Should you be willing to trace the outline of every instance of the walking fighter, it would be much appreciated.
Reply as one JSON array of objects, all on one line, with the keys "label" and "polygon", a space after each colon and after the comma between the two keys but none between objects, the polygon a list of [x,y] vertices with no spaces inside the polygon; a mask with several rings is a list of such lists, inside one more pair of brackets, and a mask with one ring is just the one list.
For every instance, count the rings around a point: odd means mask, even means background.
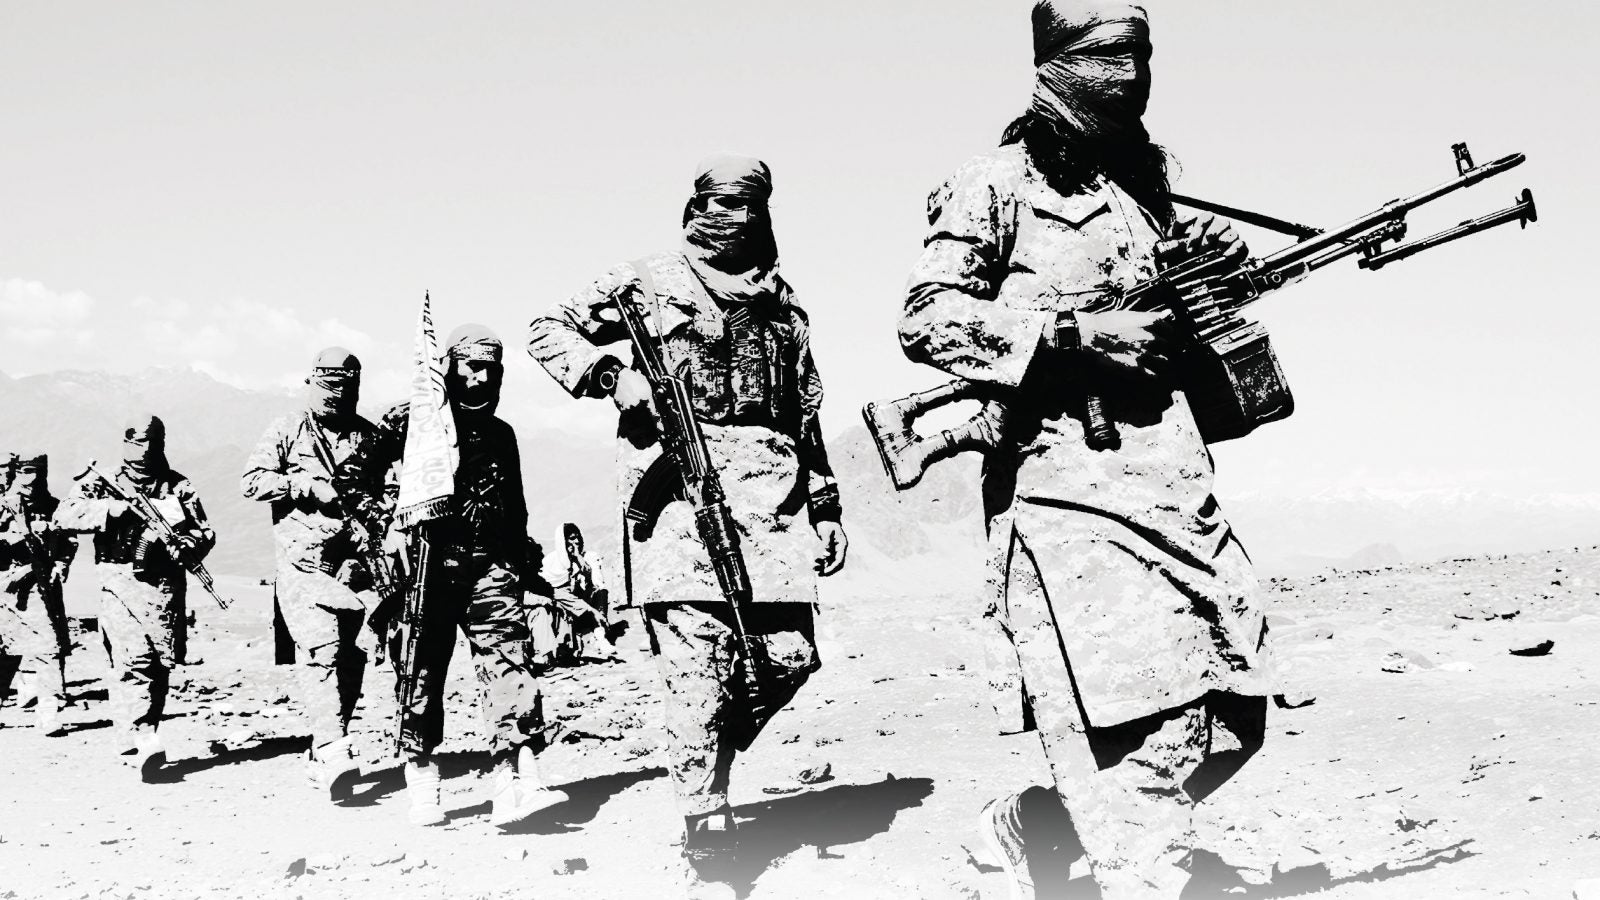
[{"label": "walking fighter", "polygon": [[[402,745],[412,824],[437,825],[447,821],[440,803],[440,774],[431,754],[443,739],[445,685],[458,628],[468,640],[484,692],[483,713],[494,759],[491,822],[500,827],[512,826],[567,799],[565,793],[544,787],[534,759],[557,737],[554,723],[545,719],[523,593],[543,581],[529,559],[532,546],[527,530],[528,516],[516,437],[510,425],[495,416],[503,381],[502,342],[482,325],[464,325],[446,339],[444,386],[460,450],[453,490],[441,515],[425,524],[429,549],[426,566],[410,575],[422,579],[422,618],[403,627],[416,630],[416,651],[411,672],[398,671]],[[381,420],[385,459],[397,472],[401,463],[410,416],[407,404],[393,407]],[[393,629],[389,656],[403,669],[405,639],[401,629]]]},{"label": "walking fighter", "polygon": [[620,483],[625,507],[662,447],[650,438],[653,416],[650,384],[606,347],[630,339],[616,304],[633,303],[669,369],[685,366],[692,376],[693,415],[702,424],[713,465],[721,474],[753,589],[743,627],[769,664],[763,674],[767,693],[759,707],[749,701],[735,659],[736,626],[687,502],[667,502],[648,539],[624,526],[630,601],[644,606],[651,644],[668,692],[667,751],[685,828],[691,892],[716,894],[726,885],[700,878],[736,848],[736,823],[728,801],[729,773],[736,753],[748,749],[767,723],[820,666],[813,635],[818,572],[831,575],[843,565],[846,549],[839,498],[819,426],[822,382],[811,357],[809,322],[780,274],[768,203],[772,189],[770,169],[757,159],[721,155],[702,163],[683,217],[684,241],[680,249],[615,267],[591,286],[532,322],[527,349],[574,397],[611,397],[621,412]]},{"label": "walking fighter", "polygon": [[101,587],[100,627],[112,664],[113,681],[108,685],[111,713],[120,752],[130,756],[145,779],[165,763],[166,754],[158,732],[166,702],[171,669],[182,660],[186,631],[186,563],[201,560],[214,547],[215,535],[191,483],[168,465],[165,449],[166,429],[161,419],[149,415],[132,419],[123,432],[123,463],[111,477],[121,493],[142,495],[175,532],[175,548],[126,501],[92,473],[79,479],[57,512],[57,523],[68,530],[93,533],[95,565]]},{"label": "walking fighter", "polygon": [[386,470],[375,454],[378,428],[358,414],[361,362],[346,349],[335,347],[323,351],[315,358],[308,384],[308,409],[274,422],[250,458],[241,482],[244,497],[270,503],[276,549],[277,595],[288,631],[301,651],[297,683],[313,736],[307,769],[314,783],[334,800],[343,799],[359,769],[353,757],[349,725],[360,696],[367,655],[358,642],[370,612],[379,605],[378,584],[388,582],[377,554],[384,527],[383,495]]},{"label": "walking fighter", "polygon": [[6,460],[8,489],[0,492],[0,698],[17,678],[17,706],[35,705],[37,726],[42,734],[52,737],[64,735],[59,715],[65,703],[65,660],[71,647],[62,589],[78,545],[51,521],[60,502],[48,492],[48,456],[40,455]]},{"label": "walking fighter", "polygon": [[[1001,146],[969,161],[930,196],[926,248],[913,270],[900,328],[906,356],[1006,392],[1011,410],[1001,451],[988,459],[983,486],[997,593],[991,615],[1011,641],[1000,644],[1022,688],[1001,710],[1037,728],[1059,795],[1106,900],[1177,897],[1188,879],[1193,803],[1259,745],[1267,695],[1262,604],[1255,573],[1213,495],[1213,465],[1182,391],[1166,377],[1174,332],[1170,315],[1118,310],[1116,293],[1154,274],[1158,243],[1164,262],[1215,249],[1242,260],[1247,251],[1232,231],[1208,218],[1177,220],[1169,200],[1164,151],[1151,142],[1142,122],[1149,93],[1151,44],[1145,11],[1137,5],[1097,0],[1044,0],[1032,10],[1036,85],[1031,106],[1005,133]],[[1038,789],[986,806],[981,824],[1015,880],[1016,896],[1032,896],[1025,859],[1051,859],[1050,836],[1022,833],[1030,803],[1055,799]],[[1114,450],[1086,441],[1087,396],[1101,396],[1123,439]],[[1069,842],[1054,858],[1061,879],[1074,851]]]}]

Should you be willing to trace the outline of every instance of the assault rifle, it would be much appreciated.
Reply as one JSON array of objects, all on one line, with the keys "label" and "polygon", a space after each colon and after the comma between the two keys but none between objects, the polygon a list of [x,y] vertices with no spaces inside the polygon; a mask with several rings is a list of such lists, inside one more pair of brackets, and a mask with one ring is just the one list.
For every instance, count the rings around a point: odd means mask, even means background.
[{"label": "assault rifle", "polygon": [[331,446],[321,428],[308,412],[306,425],[311,432],[314,454],[322,465],[326,468],[338,499],[337,504],[350,526],[361,529],[364,537],[360,552],[380,601],[386,600],[397,593],[398,588],[394,582],[388,562],[381,551],[381,537],[374,534],[365,521],[358,507],[349,500],[350,487],[346,478],[342,482],[338,475],[338,469]]},{"label": "assault rifle", "polygon": [[144,495],[136,489],[126,490],[118,484],[113,476],[108,475],[98,468],[92,459],[74,480],[80,480],[93,474],[115,497],[128,504],[133,511],[169,550],[175,560],[196,578],[207,592],[223,610],[230,605],[217,591],[213,577],[200,559],[192,557],[184,547],[182,540],[173,527]]},{"label": "assault rifle", "polygon": [[[729,604],[734,632],[734,651],[742,670],[742,680],[752,705],[759,706],[763,698],[756,665],[764,662],[761,650],[750,637],[744,619],[753,595],[737,532],[700,423],[695,418],[691,396],[692,376],[688,360],[669,372],[658,347],[634,306],[624,297],[615,302],[632,343],[634,364],[649,384],[658,418],[662,453],[644,472],[625,513],[640,540],[649,536],[663,508],[674,499],[686,500],[693,511],[698,535],[707,552],[722,593]],[[634,264],[644,300],[653,305],[658,302],[649,268],[642,262]]]},{"label": "assault rifle", "polygon": [[[1296,283],[1333,262],[1357,255],[1359,268],[1374,271],[1429,249],[1514,221],[1525,227],[1538,219],[1531,191],[1524,189],[1514,205],[1418,240],[1390,245],[1406,237],[1406,215],[1423,205],[1514,168],[1526,160],[1519,152],[1480,166],[1474,164],[1465,143],[1452,145],[1458,177],[1410,198],[1394,200],[1337,228],[1322,230],[1267,216],[1177,195],[1172,201],[1287,234],[1299,242],[1268,256],[1232,266],[1220,252],[1207,253],[1170,267],[1124,292],[1109,292],[1086,309],[1169,310],[1188,337],[1176,358],[1177,382],[1187,395],[1203,440],[1214,443],[1244,436],[1262,424],[1287,417],[1293,410],[1293,400],[1264,328],[1239,313],[1264,295]],[[969,450],[986,451],[999,445],[1005,426],[1007,395],[995,386],[960,380],[898,400],[867,404],[862,411],[889,476],[899,491],[911,488],[931,464]],[[913,430],[916,419],[933,409],[962,400],[979,400],[983,409],[963,424],[926,437]],[[1121,441],[1100,397],[1090,392],[1085,398],[1085,437],[1091,449],[1114,449]]]}]

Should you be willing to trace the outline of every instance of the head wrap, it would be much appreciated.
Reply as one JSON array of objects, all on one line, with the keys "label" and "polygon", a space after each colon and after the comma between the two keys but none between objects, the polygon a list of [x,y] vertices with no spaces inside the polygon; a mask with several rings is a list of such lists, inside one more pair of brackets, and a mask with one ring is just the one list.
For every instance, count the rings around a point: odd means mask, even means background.
[{"label": "head wrap", "polygon": [[445,342],[446,356],[451,359],[487,361],[500,364],[503,357],[503,343],[492,330],[482,324],[470,323],[459,326],[451,332]]},{"label": "head wrap", "polygon": [[[492,414],[498,405],[503,377],[503,343],[491,329],[480,324],[470,323],[457,327],[446,339],[445,346],[447,395],[457,410]],[[486,378],[473,385],[467,383],[466,373],[456,364],[460,361],[485,362],[491,364]]]},{"label": "head wrap", "polygon": [[1025,140],[1034,157],[1055,170],[1049,173],[1082,182],[1101,172],[1116,180],[1139,201],[1165,216],[1168,209],[1165,153],[1151,141],[1142,120],[1150,95],[1149,57],[1152,51],[1147,13],[1141,5],[1107,0],[1038,0],[1032,14],[1035,86],[1028,112],[1008,129],[1004,143]]},{"label": "head wrap", "polygon": [[123,472],[137,484],[148,484],[166,475],[169,470],[165,452],[165,426],[161,419],[153,415],[139,415],[129,419],[123,431]]},{"label": "head wrap", "polygon": [[575,538],[582,540],[582,534],[578,526],[574,523],[565,523],[563,526],[563,536],[564,540],[571,540]]},{"label": "head wrap", "polygon": [[[693,270],[714,300],[724,303],[743,303],[778,298],[784,289],[778,274],[777,250],[771,224],[769,203],[772,192],[771,170],[765,163],[752,157],[721,154],[703,160],[697,170],[693,194],[684,211],[684,251]],[[713,197],[744,201],[732,209],[708,209],[707,200]]]},{"label": "head wrap", "polygon": [[[48,458],[46,454],[41,453],[34,455],[13,455],[14,462],[11,488],[19,492],[25,489],[28,493],[21,495],[28,499],[44,499],[49,497],[48,484]],[[33,476],[25,487],[21,483],[25,474],[29,474]]]},{"label": "head wrap", "polygon": [[361,362],[353,353],[341,347],[331,347],[319,353],[313,363],[313,373],[307,380],[309,405],[312,415],[319,418],[346,417],[354,414],[359,400]]}]

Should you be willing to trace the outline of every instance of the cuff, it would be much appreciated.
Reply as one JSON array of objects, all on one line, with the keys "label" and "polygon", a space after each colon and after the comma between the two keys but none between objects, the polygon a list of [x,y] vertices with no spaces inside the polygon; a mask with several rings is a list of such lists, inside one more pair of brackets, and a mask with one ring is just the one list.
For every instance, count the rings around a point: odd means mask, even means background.
[{"label": "cuff", "polygon": [[808,508],[810,520],[813,525],[824,521],[839,522],[842,518],[842,506],[839,489],[836,482],[831,482],[818,489],[810,495]]}]

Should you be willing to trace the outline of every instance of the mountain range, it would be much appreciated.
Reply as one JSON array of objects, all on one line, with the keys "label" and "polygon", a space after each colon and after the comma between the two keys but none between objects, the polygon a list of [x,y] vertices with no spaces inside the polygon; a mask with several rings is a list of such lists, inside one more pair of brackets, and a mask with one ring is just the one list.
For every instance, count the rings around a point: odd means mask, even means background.
[{"label": "mountain range", "polygon": [[[158,413],[168,424],[170,462],[194,482],[221,537],[209,565],[218,572],[265,578],[272,570],[272,550],[267,510],[239,495],[239,478],[246,458],[272,419],[299,409],[302,399],[293,391],[242,390],[190,369],[149,369],[135,374],[65,371],[15,378],[0,374],[0,448],[50,453],[52,487],[59,497],[85,459],[119,459],[121,425],[132,413]],[[1328,567],[1373,568],[1407,561],[1473,553],[1505,553],[1593,543],[1600,517],[1600,494],[1512,494],[1464,489],[1454,490],[1383,491],[1363,489],[1309,491],[1303,494],[1247,492],[1219,498],[1256,562],[1268,574],[1296,574]],[[864,427],[854,426],[834,436],[829,445],[844,501],[856,579],[898,578],[914,563],[920,573],[968,571],[981,555],[983,538],[977,459],[962,458],[935,466],[915,490],[897,494],[888,483]],[[552,552],[563,522],[579,523],[594,548],[605,554],[616,550],[613,452],[604,435],[574,434],[539,425],[538,409],[518,406],[510,396],[500,413],[518,429],[533,532]],[[387,404],[363,403],[369,415]]]}]

